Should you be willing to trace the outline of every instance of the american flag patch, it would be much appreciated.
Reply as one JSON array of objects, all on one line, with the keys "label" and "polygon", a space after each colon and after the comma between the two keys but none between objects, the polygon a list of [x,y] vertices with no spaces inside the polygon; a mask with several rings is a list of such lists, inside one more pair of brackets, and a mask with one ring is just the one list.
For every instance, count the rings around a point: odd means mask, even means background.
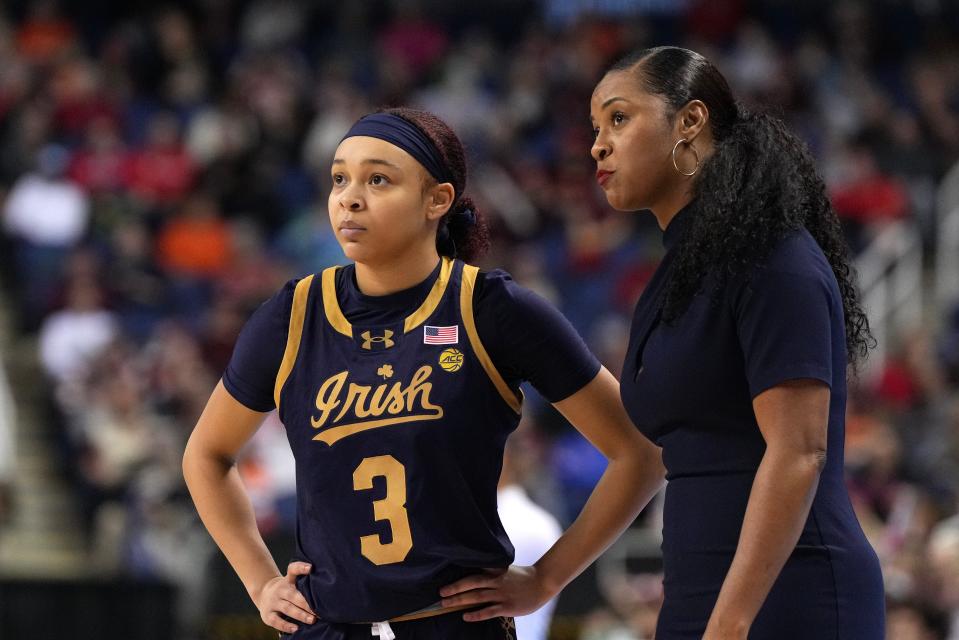
[{"label": "american flag patch", "polygon": [[430,326],[426,325],[424,328],[424,335],[423,340],[424,344],[458,344],[458,325],[440,327],[438,326]]}]

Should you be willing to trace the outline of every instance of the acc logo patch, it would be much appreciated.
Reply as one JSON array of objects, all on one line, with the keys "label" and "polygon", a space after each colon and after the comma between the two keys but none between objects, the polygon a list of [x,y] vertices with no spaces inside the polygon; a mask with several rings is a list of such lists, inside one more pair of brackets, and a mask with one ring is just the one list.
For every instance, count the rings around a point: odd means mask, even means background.
[{"label": "acc logo patch", "polygon": [[464,360],[464,354],[459,350],[452,348],[443,350],[439,357],[439,365],[444,371],[451,372],[457,371],[462,367]]}]

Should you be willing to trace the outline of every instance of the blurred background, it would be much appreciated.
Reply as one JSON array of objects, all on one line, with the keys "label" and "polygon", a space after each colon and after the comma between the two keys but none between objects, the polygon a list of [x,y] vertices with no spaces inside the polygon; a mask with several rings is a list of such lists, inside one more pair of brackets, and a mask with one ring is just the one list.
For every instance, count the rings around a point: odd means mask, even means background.
[{"label": "blurred background", "polygon": [[[879,345],[851,386],[845,449],[849,488],[862,525],[883,562],[888,600],[888,637],[895,640],[959,639],[959,4],[954,0],[521,0],[447,1],[205,0],[172,3],[27,0],[0,5],[0,638],[274,639],[196,517],[179,472],[182,448],[249,314],[287,279],[345,261],[326,219],[330,158],[341,136],[357,117],[381,105],[412,104],[434,111],[453,126],[468,148],[472,171],[468,190],[493,225],[494,247],[481,266],[501,267],[558,305],[614,373],[621,368],[631,309],[662,254],[661,235],[650,214],[612,212],[594,181],[587,99],[609,62],[634,47],[675,44],[701,51],[721,69],[743,102],[772,110],[810,144],[857,257],[861,287]],[[559,597],[549,636],[555,640],[651,639],[661,596],[657,499],[616,546]],[[570,523],[603,470],[603,459],[532,391],[508,460],[511,481],[562,525]],[[290,557],[293,508],[292,460],[281,424],[271,417],[245,452],[240,464],[261,528],[282,567]]]}]

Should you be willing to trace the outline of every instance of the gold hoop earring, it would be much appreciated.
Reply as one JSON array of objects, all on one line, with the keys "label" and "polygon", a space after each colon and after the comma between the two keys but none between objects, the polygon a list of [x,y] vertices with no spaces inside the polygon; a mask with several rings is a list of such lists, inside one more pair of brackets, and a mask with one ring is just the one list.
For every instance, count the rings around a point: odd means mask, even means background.
[{"label": "gold hoop earring", "polygon": [[[700,155],[694,146],[688,142],[686,138],[682,138],[677,141],[672,150],[672,162],[676,171],[682,175],[688,177],[694,176],[699,170],[701,162]],[[689,147],[692,151],[696,160],[696,165],[691,173],[683,172],[678,166],[676,158],[676,151],[680,144],[687,143]]]}]

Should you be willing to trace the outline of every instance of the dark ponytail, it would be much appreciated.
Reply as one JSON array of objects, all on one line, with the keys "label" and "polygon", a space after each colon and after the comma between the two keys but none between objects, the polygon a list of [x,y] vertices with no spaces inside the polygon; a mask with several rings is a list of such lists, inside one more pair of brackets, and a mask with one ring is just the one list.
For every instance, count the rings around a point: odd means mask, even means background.
[{"label": "dark ponytail", "polygon": [[419,128],[434,144],[450,172],[455,193],[455,199],[448,212],[441,219],[438,227],[436,244],[439,254],[469,262],[479,258],[489,250],[489,229],[485,218],[476,210],[471,199],[463,195],[467,181],[467,168],[465,151],[460,140],[449,126],[434,114],[426,111],[408,108],[390,108],[382,111],[402,118]]},{"label": "dark ponytail", "polygon": [[451,209],[441,221],[437,235],[437,247],[439,254],[451,257],[457,257],[467,262],[484,254],[489,249],[489,231],[486,222],[475,209],[471,198],[465,196],[458,199]]},{"label": "dark ponytail", "polygon": [[675,47],[662,47],[635,52],[614,65],[611,70],[633,70],[645,91],[663,98],[668,105],[670,118],[691,100],[700,99],[708,108],[716,152],[703,164],[694,186],[695,215],[678,246],[671,279],[667,288],[662,317],[669,323],[683,314],[693,298],[702,288],[705,274],[714,273],[719,287],[731,276],[742,273],[766,259],[775,245],[791,232],[806,228],[818,243],[836,276],[843,302],[848,362],[855,367],[874,343],[866,317],[858,297],[848,246],[808,148],[777,118],[764,113],[751,113],[736,102],[722,74],[699,53]]}]

